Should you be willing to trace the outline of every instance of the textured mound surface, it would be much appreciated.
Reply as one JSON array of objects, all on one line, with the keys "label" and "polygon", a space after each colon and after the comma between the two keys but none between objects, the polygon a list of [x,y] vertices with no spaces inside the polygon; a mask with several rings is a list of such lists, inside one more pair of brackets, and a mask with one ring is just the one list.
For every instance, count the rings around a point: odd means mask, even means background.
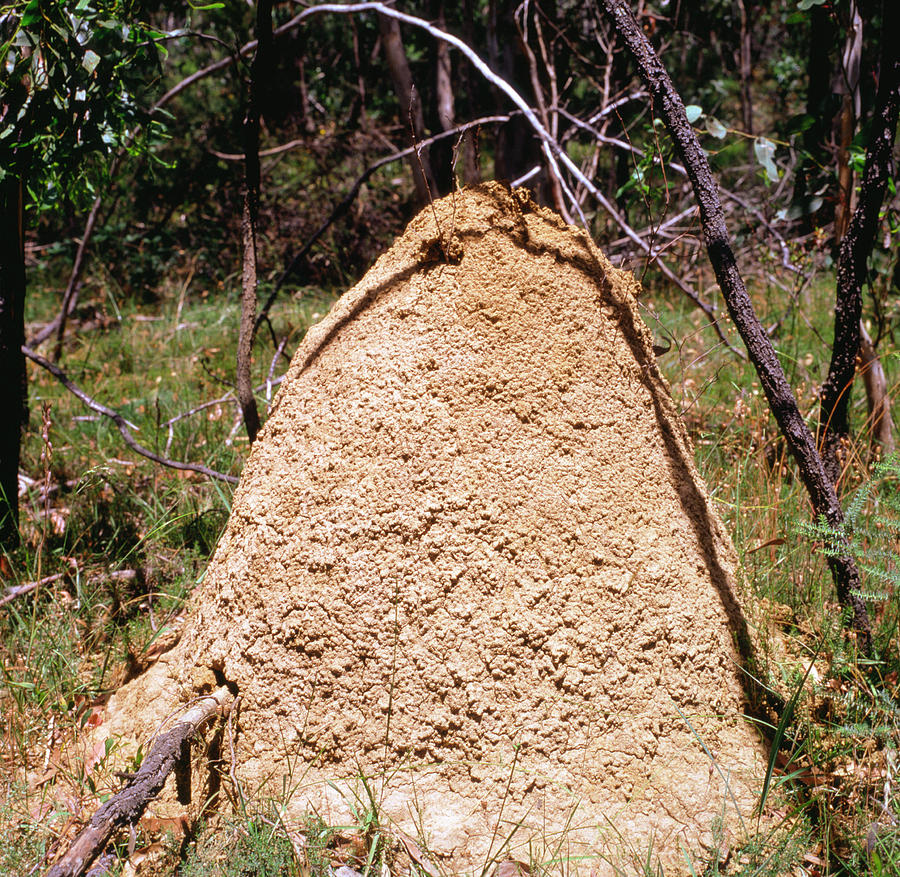
[{"label": "textured mound surface", "polygon": [[739,832],[737,810],[751,812],[762,757],[754,731],[741,720],[742,694],[733,639],[742,622],[733,595],[734,554],[693,466],[690,445],[653,358],[650,336],[637,313],[633,278],[613,268],[585,236],[519,193],[494,184],[445,198],[423,214],[302,344],[243,474],[230,520],[178,646],[150,673],[118,694],[111,707],[113,726],[153,730],[160,715],[216,678],[237,687],[242,697],[236,764],[246,788],[292,775],[294,814],[313,805],[325,819],[345,820],[365,774],[387,817],[444,858],[447,871],[480,871],[490,856],[542,860],[580,856],[567,869],[603,874],[652,848],[672,874],[688,871],[680,843],[700,858],[717,820]]}]

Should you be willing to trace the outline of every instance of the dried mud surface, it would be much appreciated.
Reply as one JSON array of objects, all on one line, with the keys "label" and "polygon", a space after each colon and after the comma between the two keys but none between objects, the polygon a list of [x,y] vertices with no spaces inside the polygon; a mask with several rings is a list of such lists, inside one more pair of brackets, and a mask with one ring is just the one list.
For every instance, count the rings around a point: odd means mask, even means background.
[{"label": "dried mud surface", "polygon": [[109,729],[147,735],[174,704],[222,680],[239,690],[242,702],[235,757],[246,790],[292,783],[291,813],[313,806],[326,819],[347,820],[364,773],[386,820],[421,838],[448,872],[480,872],[490,857],[571,861],[550,869],[605,874],[616,864],[630,871],[651,845],[670,875],[688,872],[681,843],[701,862],[718,820],[733,843],[752,809],[762,767],[760,741],[744,720],[736,640],[744,624],[734,596],[735,555],[693,465],[690,444],[654,360],[649,333],[637,314],[634,278],[613,268],[584,235],[517,192],[493,183],[443,199],[417,217],[393,247],[304,339],[242,476],[229,522],[177,647],[111,702]]}]

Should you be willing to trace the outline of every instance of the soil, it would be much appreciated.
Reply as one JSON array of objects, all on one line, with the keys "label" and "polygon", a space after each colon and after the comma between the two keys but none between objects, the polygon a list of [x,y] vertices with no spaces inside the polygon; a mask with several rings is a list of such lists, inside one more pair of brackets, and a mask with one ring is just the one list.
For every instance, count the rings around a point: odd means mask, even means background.
[{"label": "soil", "polygon": [[247,795],[263,790],[287,798],[294,817],[314,807],[324,820],[345,823],[374,799],[383,822],[419,839],[446,872],[481,872],[492,858],[567,862],[548,869],[599,874],[636,870],[650,846],[669,874],[689,873],[682,844],[700,873],[713,845],[740,843],[755,802],[763,767],[762,743],[746,720],[738,644],[748,640],[735,586],[736,556],[694,467],[690,443],[654,359],[651,335],[638,316],[634,277],[613,268],[586,235],[532,202],[525,192],[491,184],[451,195],[423,211],[363,279],[304,340],[244,470],[228,524],[177,644],[151,671],[119,692],[109,706],[108,730],[146,738],[174,706],[223,681],[241,696],[234,769]]}]

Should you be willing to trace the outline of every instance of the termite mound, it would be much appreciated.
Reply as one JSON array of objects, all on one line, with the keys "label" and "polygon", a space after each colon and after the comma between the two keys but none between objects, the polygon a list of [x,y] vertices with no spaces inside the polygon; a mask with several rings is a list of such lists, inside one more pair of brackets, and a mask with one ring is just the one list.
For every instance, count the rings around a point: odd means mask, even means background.
[{"label": "termite mound", "polygon": [[654,358],[651,337],[636,311],[636,280],[613,267],[586,236],[519,192],[492,183],[446,197],[422,212],[358,285],[344,295],[301,344],[241,478],[228,524],[177,644],[150,672],[121,691],[110,704],[109,730],[148,735],[167,711],[213,684],[227,683],[241,695],[234,768],[245,789],[290,787],[288,812],[297,818],[312,808],[327,821],[346,824],[355,801],[373,793],[384,824],[418,837],[450,872],[481,871],[492,857],[543,861],[569,859],[569,872],[610,873],[653,851],[670,875],[688,872],[682,846],[701,862],[714,837],[737,835],[754,805],[762,763],[760,740],[745,720],[738,644],[749,641],[735,587],[735,553],[693,464],[691,445]]}]

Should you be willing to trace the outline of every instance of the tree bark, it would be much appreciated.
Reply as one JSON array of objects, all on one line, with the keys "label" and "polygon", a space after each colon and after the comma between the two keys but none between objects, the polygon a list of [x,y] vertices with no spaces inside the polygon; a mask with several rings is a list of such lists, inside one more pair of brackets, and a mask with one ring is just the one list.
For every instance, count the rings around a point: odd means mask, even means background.
[{"label": "tree bark", "polygon": [[860,112],[859,78],[862,47],[863,23],[856,0],[850,0],[850,21],[841,62],[841,68],[837,76],[836,91],[842,95],[841,108],[838,120],[838,140],[839,144],[837,165],[839,185],[834,224],[835,242],[838,246],[848,230],[853,204],[853,174],[849,159],[853,135]]},{"label": "tree bark", "polygon": [[18,482],[22,430],[27,420],[27,400],[25,362],[21,347],[24,342],[24,316],[25,284],[23,186],[20,180],[9,174],[0,184],[0,376],[0,407],[5,425],[0,430],[0,550],[12,550],[19,545]]},{"label": "tree bark", "polygon": [[[409,145],[414,146],[425,139],[425,124],[420,92],[415,87],[405,50],[402,41],[399,23],[396,19],[379,13],[378,17],[384,51],[400,107],[401,117]],[[428,204],[438,193],[428,153],[416,151],[409,158],[418,202],[422,205]]]},{"label": "tree bark", "polygon": [[860,341],[859,366],[865,388],[869,416],[868,420],[873,442],[880,451],[882,458],[894,453],[896,448],[887,379],[872,339],[860,320]]},{"label": "tree bark", "polygon": [[[824,518],[831,527],[840,532],[844,522],[841,506],[770,340],[756,315],[735,259],[716,186],[707,159],[687,118],[682,100],[662,63],[624,0],[598,0],[638,64],[642,76],[653,97],[654,111],[665,123],[687,172],[698,203],[705,246],[730,314],[741,335],[777,423],[798,466],[801,478],[811,498],[815,514]],[[854,560],[848,555],[827,558],[840,601],[850,612],[861,650],[871,651],[871,626],[865,604],[860,595],[860,575]]]},{"label": "tree bark", "polygon": [[862,308],[862,285],[866,278],[866,267],[874,246],[879,224],[879,216],[891,172],[891,164],[900,107],[900,40],[896,37],[900,23],[900,4],[886,3],[883,10],[881,65],[875,108],[858,202],[840,246],[838,259],[834,338],[829,371],[821,392],[820,425],[820,442],[827,472],[834,483],[838,482],[842,470],[841,451],[842,443],[849,435],[849,401],[860,345],[860,323]]},{"label": "tree bark", "polygon": [[236,361],[236,377],[237,391],[249,440],[254,443],[261,425],[251,377],[252,351],[255,330],[258,278],[257,230],[261,179],[259,148],[259,139],[261,123],[261,101],[270,80],[273,41],[272,22],[272,0],[258,0],[256,27],[258,44],[251,68],[247,108],[243,126],[245,157],[245,173],[241,229],[243,253],[240,327]]}]

